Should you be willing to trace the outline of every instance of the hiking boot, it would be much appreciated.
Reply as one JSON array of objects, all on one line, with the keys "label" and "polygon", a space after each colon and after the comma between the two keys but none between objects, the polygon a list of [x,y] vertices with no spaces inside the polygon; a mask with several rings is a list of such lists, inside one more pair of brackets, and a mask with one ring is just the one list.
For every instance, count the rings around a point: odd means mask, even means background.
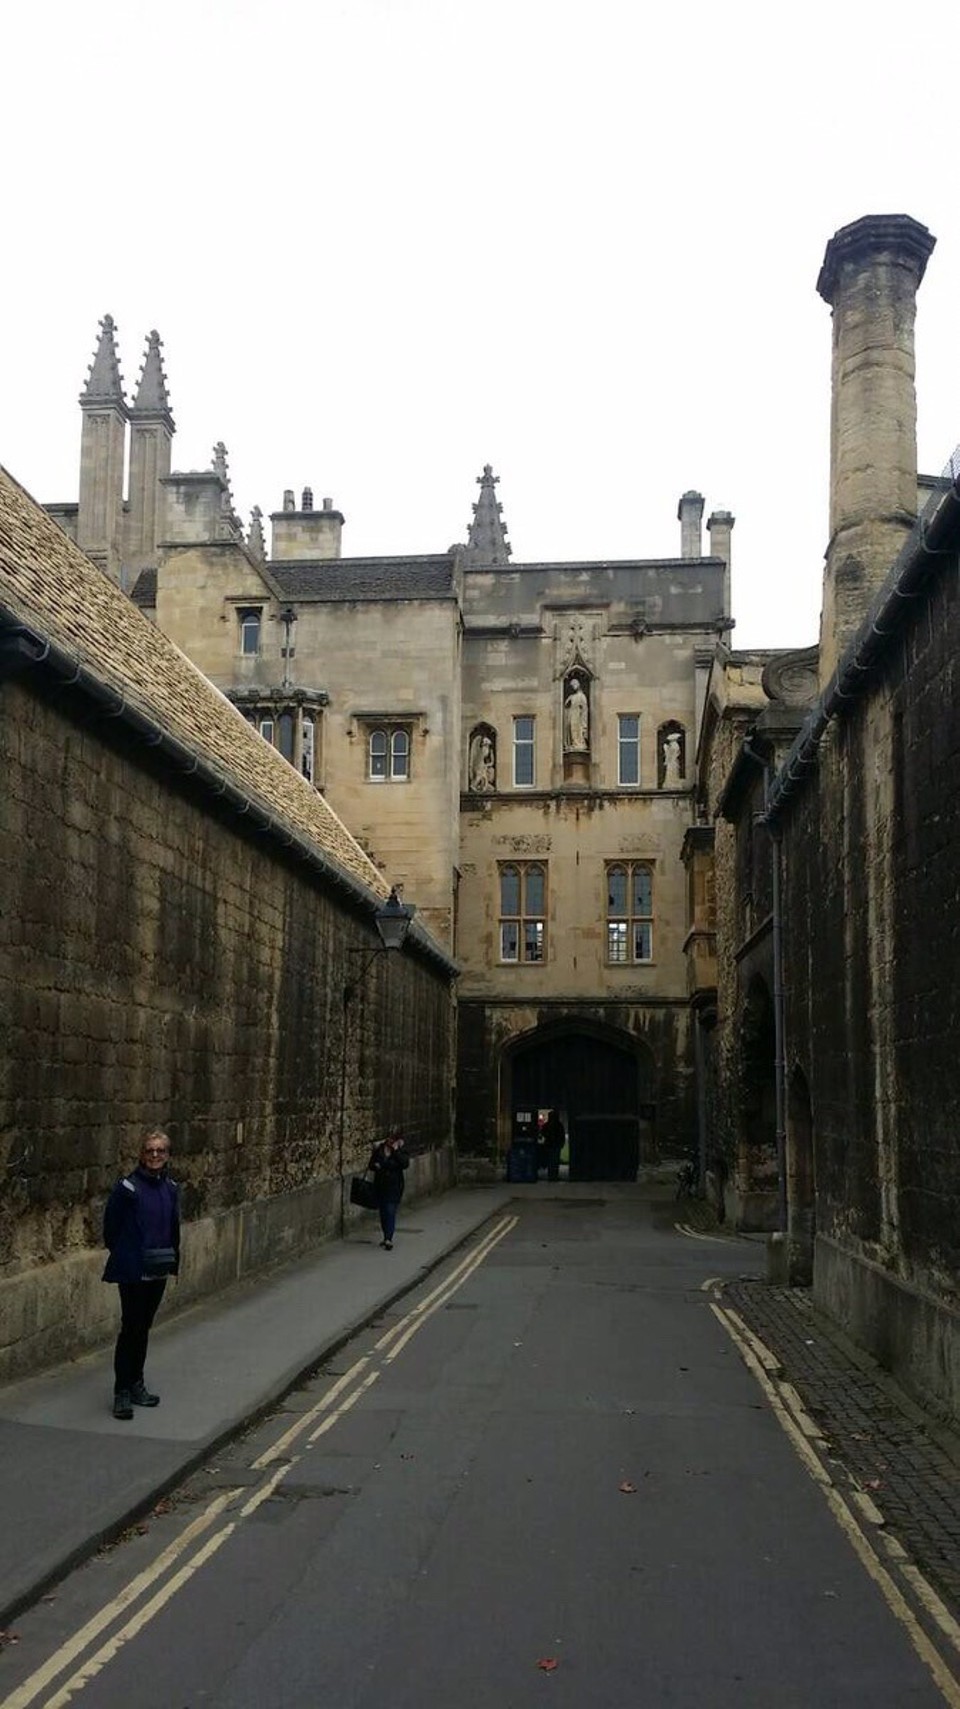
[{"label": "hiking boot", "polygon": [[160,1398],[158,1394],[148,1391],[142,1380],[133,1386],[128,1397],[134,1406],[147,1407],[154,1407],[159,1404]]},{"label": "hiking boot", "polygon": [[128,1421],[134,1417],[132,1397],[129,1390],[115,1391],[113,1405],[113,1415],[115,1419]]}]

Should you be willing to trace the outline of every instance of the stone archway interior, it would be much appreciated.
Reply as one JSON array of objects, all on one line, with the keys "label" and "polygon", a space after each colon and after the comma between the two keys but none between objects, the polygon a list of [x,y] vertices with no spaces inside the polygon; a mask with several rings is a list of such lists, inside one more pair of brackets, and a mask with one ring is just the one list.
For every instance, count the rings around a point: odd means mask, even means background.
[{"label": "stone archway interior", "polygon": [[650,1068],[631,1040],[625,1047],[583,1032],[565,1032],[534,1039],[514,1055],[512,1089],[514,1108],[559,1109],[567,1126],[570,1180],[635,1180],[640,1165],[654,1161],[654,1108],[649,1096]]}]

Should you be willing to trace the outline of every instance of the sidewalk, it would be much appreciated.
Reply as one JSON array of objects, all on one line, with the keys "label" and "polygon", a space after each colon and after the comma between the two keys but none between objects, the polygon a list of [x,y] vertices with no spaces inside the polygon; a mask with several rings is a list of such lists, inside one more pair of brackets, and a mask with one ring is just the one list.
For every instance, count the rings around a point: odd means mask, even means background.
[{"label": "sidewalk", "polygon": [[130,1424],[112,1420],[112,1350],[108,1347],[27,1381],[0,1387],[0,1631],[48,1585],[144,1511],[246,1421],[278,1401],[303,1375],[324,1361],[352,1334],[412,1287],[516,1195],[508,1185],[464,1188],[404,1205],[393,1252],[381,1252],[376,1218],[365,1219],[347,1241],[326,1243],[315,1255],[238,1286],[165,1322],[163,1309],[150,1341],[148,1378],[165,1399],[157,1409],[138,1409]]},{"label": "sidewalk", "polygon": [[[874,1360],[845,1336],[841,1328],[816,1308],[809,1288],[788,1288],[745,1277],[724,1283],[721,1298],[772,1353],[779,1366],[779,1376],[796,1390],[804,1407],[822,1434],[828,1464],[840,1487],[864,1493],[879,1512],[881,1527],[900,1543],[946,1604],[956,1621],[960,1621],[960,1432],[920,1407]],[[718,1225],[714,1208],[702,1199],[687,1199],[677,1205],[677,1221],[718,1238],[741,1239],[730,1224]]]},{"label": "sidewalk", "polygon": [[956,1619],[960,1619],[960,1436],[915,1404],[875,1362],[846,1338],[840,1329],[815,1309],[809,1290],[774,1286],[759,1280],[742,1280],[724,1285],[722,1303],[732,1308],[771,1351],[826,1440],[828,1461],[840,1482],[865,1493],[882,1517],[882,1525],[895,1537],[939,1593]]}]

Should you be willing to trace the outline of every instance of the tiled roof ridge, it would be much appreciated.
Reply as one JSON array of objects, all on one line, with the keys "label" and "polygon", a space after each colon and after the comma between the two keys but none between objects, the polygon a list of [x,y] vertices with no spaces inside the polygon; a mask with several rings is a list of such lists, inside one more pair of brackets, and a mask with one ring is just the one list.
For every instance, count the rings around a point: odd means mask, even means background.
[{"label": "tiled roof ridge", "polygon": [[103,576],[11,474],[0,465],[0,599],[27,628],[34,627],[187,746],[316,847],[367,889],[385,895],[388,888],[381,873],[324,799],[260,736],[227,699],[109,578]]}]

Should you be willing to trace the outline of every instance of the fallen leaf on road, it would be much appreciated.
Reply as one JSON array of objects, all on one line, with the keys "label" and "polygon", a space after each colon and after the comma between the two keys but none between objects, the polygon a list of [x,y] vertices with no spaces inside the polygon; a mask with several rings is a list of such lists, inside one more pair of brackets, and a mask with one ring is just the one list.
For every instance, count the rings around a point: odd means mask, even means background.
[{"label": "fallen leaf on road", "polygon": [[546,1672],[552,1672],[557,1668],[558,1664],[557,1658],[551,1657],[545,1657],[538,1660],[536,1664],[539,1669]]},{"label": "fallen leaf on road", "polygon": [[623,1480],[619,1485],[619,1491],[623,1493],[636,1493],[637,1486],[628,1480]]}]

